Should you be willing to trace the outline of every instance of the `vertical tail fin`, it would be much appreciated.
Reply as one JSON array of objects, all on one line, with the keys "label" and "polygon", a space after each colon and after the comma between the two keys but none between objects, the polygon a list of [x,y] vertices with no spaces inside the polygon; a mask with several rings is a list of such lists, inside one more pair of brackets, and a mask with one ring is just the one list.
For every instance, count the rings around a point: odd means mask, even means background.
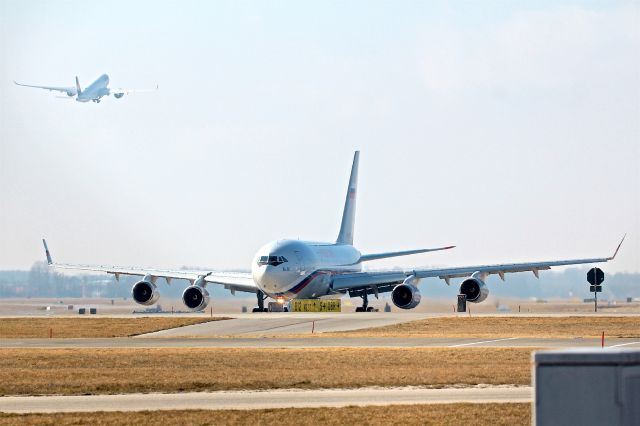
[{"label": "vertical tail fin", "polygon": [[77,95],[79,95],[83,92],[82,91],[79,81],[78,77],[76,75],[75,79],[76,85]]},{"label": "vertical tail fin", "polygon": [[359,162],[359,151],[355,151],[354,155],[348,188],[346,196],[342,219],[340,230],[336,243],[341,244],[346,244],[353,245],[355,217],[356,200],[357,190],[358,166]]},{"label": "vertical tail fin", "polygon": [[45,239],[43,238],[42,240],[44,247],[48,265],[51,265],[53,262]]}]

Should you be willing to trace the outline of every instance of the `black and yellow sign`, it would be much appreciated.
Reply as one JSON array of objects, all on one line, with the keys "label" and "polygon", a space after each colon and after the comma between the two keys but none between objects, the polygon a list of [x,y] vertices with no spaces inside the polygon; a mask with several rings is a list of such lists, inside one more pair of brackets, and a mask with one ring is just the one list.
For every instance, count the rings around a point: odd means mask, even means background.
[{"label": "black and yellow sign", "polygon": [[292,312],[341,312],[341,299],[295,299],[291,301],[291,308]]}]

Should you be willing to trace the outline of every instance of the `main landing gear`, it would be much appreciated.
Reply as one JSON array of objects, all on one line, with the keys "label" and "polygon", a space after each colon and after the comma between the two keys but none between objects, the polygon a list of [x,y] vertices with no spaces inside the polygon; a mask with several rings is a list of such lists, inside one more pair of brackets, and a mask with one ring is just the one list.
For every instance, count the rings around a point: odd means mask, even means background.
[{"label": "main landing gear", "polygon": [[363,301],[362,306],[358,307],[356,307],[356,312],[373,312],[374,308],[372,307],[368,307],[368,295],[365,289],[360,297],[364,300]]},{"label": "main landing gear", "polygon": [[258,290],[256,294],[257,296],[257,300],[258,306],[253,308],[252,312],[256,313],[257,312],[268,312],[268,309],[264,307],[264,301],[266,300],[267,296],[262,291]]}]

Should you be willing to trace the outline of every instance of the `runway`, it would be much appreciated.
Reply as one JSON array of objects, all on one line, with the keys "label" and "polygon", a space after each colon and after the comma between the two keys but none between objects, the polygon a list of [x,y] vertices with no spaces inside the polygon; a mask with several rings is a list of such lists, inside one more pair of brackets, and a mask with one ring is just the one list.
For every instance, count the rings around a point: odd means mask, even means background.
[{"label": "runway", "polygon": [[212,410],[229,409],[258,409],[300,407],[332,407],[405,404],[485,403],[523,403],[532,402],[532,387],[498,386],[487,386],[483,387],[432,389],[413,387],[303,390],[297,389],[286,390],[254,391],[195,392],[173,394],[130,394],[108,395],[54,396],[19,397],[0,397],[0,412],[17,413],[29,413],[121,411],[200,409]]},{"label": "runway", "polygon": [[[310,336],[309,338],[164,338],[91,338],[67,339],[0,339],[0,348],[302,348],[327,347],[400,348],[441,347],[516,347],[551,348],[601,347],[601,338],[525,338],[513,337],[496,339],[476,338],[454,338],[366,337],[343,338]],[[640,348],[640,340],[636,338],[605,338],[605,347],[617,347]]]}]

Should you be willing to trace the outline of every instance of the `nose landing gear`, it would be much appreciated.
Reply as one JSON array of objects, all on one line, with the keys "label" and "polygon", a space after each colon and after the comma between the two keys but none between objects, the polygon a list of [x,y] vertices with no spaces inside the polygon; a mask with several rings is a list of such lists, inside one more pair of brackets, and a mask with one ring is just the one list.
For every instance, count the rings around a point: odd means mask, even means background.
[{"label": "nose landing gear", "polygon": [[256,313],[257,312],[268,312],[268,309],[264,307],[264,300],[268,297],[262,291],[258,290],[256,294],[257,296],[257,300],[258,306],[253,308],[252,312]]}]

